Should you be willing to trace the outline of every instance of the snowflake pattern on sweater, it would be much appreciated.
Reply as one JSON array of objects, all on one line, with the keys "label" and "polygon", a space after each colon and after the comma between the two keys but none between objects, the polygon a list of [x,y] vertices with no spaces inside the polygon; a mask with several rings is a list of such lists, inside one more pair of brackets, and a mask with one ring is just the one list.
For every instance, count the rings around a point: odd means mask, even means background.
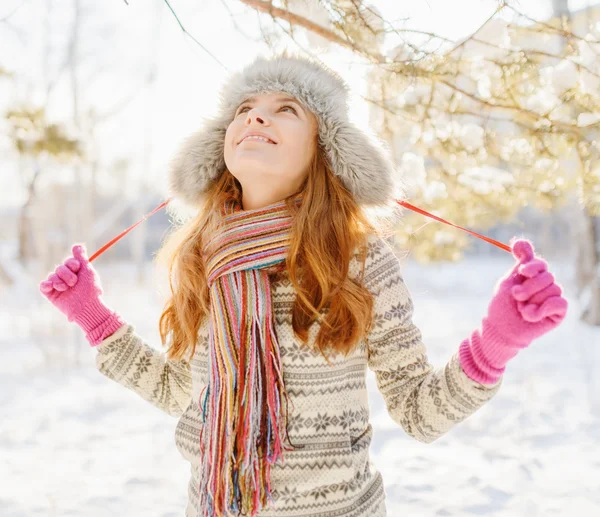
[{"label": "snowflake pattern on sweater", "polygon": [[[374,296],[374,323],[370,332],[348,356],[329,354],[330,365],[313,346],[319,327],[318,321],[309,329],[308,348],[293,335],[291,316],[295,292],[285,272],[271,276],[271,287],[274,315],[282,359],[285,385],[290,398],[289,437],[296,450],[284,452],[284,462],[272,466],[271,477],[274,504],[258,513],[258,517],[386,517],[385,492],[381,474],[368,456],[372,435],[366,380],[367,366],[375,373],[377,385],[392,419],[416,440],[429,443],[442,436],[490,400],[499,391],[502,379],[492,385],[483,385],[469,378],[460,367],[457,343],[448,344],[456,349],[445,366],[435,368],[429,362],[420,331],[412,321],[413,309],[412,299],[403,279],[400,262],[390,245],[379,236],[369,235],[364,284]],[[102,374],[128,388],[168,414],[179,418],[175,431],[175,443],[180,453],[191,464],[186,517],[197,517],[200,456],[199,439],[202,420],[199,402],[208,377],[207,364],[208,327],[206,323],[200,328],[196,352],[190,362],[166,360],[166,353],[150,346],[135,330],[133,324],[127,323],[97,346],[96,365]],[[349,276],[358,280],[361,274],[361,266],[356,253],[349,264]]]}]

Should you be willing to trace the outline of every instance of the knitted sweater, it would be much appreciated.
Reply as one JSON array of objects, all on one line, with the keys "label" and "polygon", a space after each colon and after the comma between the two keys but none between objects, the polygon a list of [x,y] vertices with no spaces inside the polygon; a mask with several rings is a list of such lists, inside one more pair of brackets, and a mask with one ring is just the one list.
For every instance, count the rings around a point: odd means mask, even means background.
[{"label": "knitted sweater", "polygon": [[[309,330],[309,347],[303,346],[293,333],[291,315],[295,292],[285,272],[271,278],[273,306],[282,359],[285,385],[292,404],[289,414],[289,437],[296,450],[284,452],[284,462],[272,466],[271,482],[274,505],[258,513],[259,517],[386,517],[385,494],[381,473],[369,458],[369,448],[373,432],[369,419],[370,415],[366,385],[366,367],[375,372],[378,389],[384,398],[389,415],[407,433],[418,441],[429,443],[442,436],[492,398],[500,388],[502,379],[492,385],[483,385],[469,378],[460,367],[457,342],[447,344],[455,350],[445,366],[436,369],[430,364],[420,331],[412,322],[413,304],[401,273],[401,264],[389,244],[378,236],[371,235],[365,269],[365,285],[374,296],[375,322],[368,336],[346,358],[341,354],[329,355],[330,366],[319,352],[312,349],[319,323],[315,323]],[[175,432],[176,447],[191,466],[186,517],[197,517],[200,456],[199,437],[202,424],[200,397],[208,377],[207,368],[208,325],[202,324],[194,357],[189,361],[168,361],[164,352],[148,345],[131,324],[127,323],[97,346],[96,365],[103,374],[133,391],[168,414],[179,417]],[[350,263],[349,277],[360,279],[361,267],[356,252]]]}]

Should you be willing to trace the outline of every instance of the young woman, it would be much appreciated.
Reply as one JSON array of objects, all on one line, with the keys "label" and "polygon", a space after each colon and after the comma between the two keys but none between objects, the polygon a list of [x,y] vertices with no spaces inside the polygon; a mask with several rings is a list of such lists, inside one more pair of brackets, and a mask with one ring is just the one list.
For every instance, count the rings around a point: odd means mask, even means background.
[{"label": "young woman", "polygon": [[178,419],[175,436],[178,451],[192,464],[186,517],[251,516],[386,517],[385,494],[381,474],[368,456],[372,433],[365,380],[367,366],[374,371],[389,414],[412,437],[427,444],[440,437],[491,399],[499,390],[506,363],[536,338],[556,327],[564,318],[568,306],[545,261],[535,255],[530,243],[521,239],[511,242],[516,263],[497,285],[481,327],[457,344],[447,364],[437,370],[429,362],[419,329],[412,322],[413,305],[402,276],[400,263],[380,228],[368,218],[366,207],[391,207],[399,192],[392,180],[392,165],[380,143],[348,122],[346,85],[335,73],[310,60],[285,53],[270,59],[259,57],[225,84],[218,115],[185,142],[170,168],[170,186],[175,197],[197,211],[172,234],[158,256],[168,264],[172,291],[159,322],[162,345],[170,336],[167,354],[160,353],[102,301],[100,280],[81,244],[39,287],[46,297],[82,329],[96,350],[99,371]]}]

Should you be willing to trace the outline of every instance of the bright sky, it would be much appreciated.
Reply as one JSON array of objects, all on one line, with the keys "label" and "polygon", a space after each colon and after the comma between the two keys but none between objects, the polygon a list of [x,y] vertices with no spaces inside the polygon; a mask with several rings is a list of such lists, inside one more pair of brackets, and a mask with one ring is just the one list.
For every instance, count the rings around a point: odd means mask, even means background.
[{"label": "bright sky", "polygon": [[[88,56],[80,70],[80,107],[93,106],[102,114],[133,94],[134,99],[118,117],[98,128],[101,160],[105,166],[120,158],[130,159],[134,166],[133,174],[147,177],[152,186],[166,193],[166,169],[169,159],[185,137],[200,127],[202,118],[214,114],[216,94],[228,73],[194,42],[184,35],[164,2],[129,0],[128,5],[123,1],[102,2],[101,7],[89,7],[95,3],[82,1],[87,12],[82,14],[81,55]],[[44,86],[56,73],[64,59],[73,15],[73,0],[54,0],[52,15],[46,16],[48,0],[3,0],[0,7],[0,20],[22,5],[10,18],[11,26],[18,27],[22,35],[0,22],[0,65],[14,72],[19,87],[0,80],[0,108],[2,112],[19,101],[41,102],[44,97]],[[198,2],[171,0],[171,4],[186,29],[232,71],[251,61],[258,53],[267,51],[264,43],[251,41],[234,27],[232,17],[244,32],[258,38],[257,14],[236,0],[205,0]],[[371,4],[376,6],[387,20],[401,20],[404,27],[432,31],[451,38],[459,38],[473,32],[492,13],[498,3],[493,0],[435,0],[404,2],[396,0],[372,0]],[[367,124],[367,107],[357,95],[363,91],[363,65],[348,66],[348,62],[355,59],[346,51],[336,51],[334,55],[318,54],[323,61],[346,78],[355,93],[351,116],[360,125]],[[0,121],[0,176],[1,180],[0,201],[2,205],[23,203],[23,191],[19,187],[15,156],[5,135],[5,125]],[[48,115],[52,120],[70,122],[72,103],[68,71],[64,71],[51,98]],[[551,0],[537,0],[519,8],[535,17],[546,17],[550,12]],[[157,79],[151,87],[143,84],[154,55],[157,69]],[[52,25],[51,39],[52,51],[48,57],[43,54],[47,25]],[[571,9],[583,8],[595,0],[571,0]],[[70,168],[65,166],[60,175],[64,181],[70,181]],[[299,49],[288,37],[282,42],[293,50]],[[271,22],[262,15],[263,27],[268,28]]]}]

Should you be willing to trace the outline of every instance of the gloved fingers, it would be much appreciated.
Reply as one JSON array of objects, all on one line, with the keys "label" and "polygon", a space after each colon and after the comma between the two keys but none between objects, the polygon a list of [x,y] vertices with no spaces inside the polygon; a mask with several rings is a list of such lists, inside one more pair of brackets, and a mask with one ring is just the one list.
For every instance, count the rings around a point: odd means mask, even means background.
[{"label": "gloved fingers", "polygon": [[64,264],[74,273],[77,273],[79,270],[81,265],[79,261],[75,258],[71,257],[70,258],[66,260]]},{"label": "gloved fingers", "polygon": [[528,303],[533,304],[540,305],[548,298],[552,296],[562,296],[562,289],[560,285],[556,283],[552,283],[551,285],[534,294],[528,301]]},{"label": "gloved fingers", "polygon": [[568,308],[568,303],[566,299],[561,296],[556,298],[556,296],[548,299],[542,304],[541,308],[541,312],[546,314],[544,315],[549,318],[556,322],[562,320],[566,316]]},{"label": "gloved fingers", "polygon": [[545,318],[549,318],[556,323],[563,319],[566,314],[568,305],[567,301],[563,298],[559,296],[553,296],[544,301],[542,305],[537,305],[523,302],[519,302],[519,309],[524,320],[533,323],[541,321]]},{"label": "gloved fingers", "polygon": [[50,275],[49,280],[51,281],[54,288],[55,289],[62,292],[67,290],[68,286],[64,283],[56,273],[54,273]]},{"label": "gloved fingers", "polygon": [[522,265],[534,260],[533,246],[528,240],[513,238],[510,243],[513,255],[517,260],[513,267],[499,280],[494,289],[494,295],[500,290],[506,290],[511,288],[514,286],[522,284],[526,277],[520,274],[519,270]]},{"label": "gloved fingers", "polygon": [[87,262],[88,260],[86,248],[84,244],[77,244],[72,247],[72,252],[74,257],[82,262]]},{"label": "gloved fingers", "polygon": [[505,273],[505,275],[498,280],[493,290],[494,294],[501,290],[511,289],[514,286],[521,285],[527,278],[519,274],[518,269],[520,265],[518,262],[512,269]]},{"label": "gloved fingers", "polygon": [[53,285],[51,280],[45,280],[40,283],[39,287],[41,292],[45,294],[50,294],[54,289]]},{"label": "gloved fingers", "polygon": [[563,298],[560,299],[564,301],[564,310],[548,316],[549,319],[554,323],[559,324],[565,317],[567,313],[568,309],[568,302]]},{"label": "gloved fingers", "polygon": [[522,264],[518,266],[518,273],[528,278],[531,278],[545,271],[548,269],[548,265],[546,261],[539,258],[535,258],[528,262]]},{"label": "gloved fingers", "polygon": [[72,287],[76,284],[78,279],[77,275],[70,270],[67,266],[63,264],[56,268],[56,274],[64,283],[70,287]]},{"label": "gloved fingers", "polygon": [[511,239],[511,247],[513,255],[518,261],[518,262],[522,264],[533,260],[535,252],[534,251],[533,244],[529,241],[525,239]]},{"label": "gloved fingers", "polygon": [[519,301],[529,300],[532,296],[550,285],[554,282],[554,277],[552,273],[546,271],[532,278],[525,280],[522,284],[514,286],[511,290],[514,298]]}]

